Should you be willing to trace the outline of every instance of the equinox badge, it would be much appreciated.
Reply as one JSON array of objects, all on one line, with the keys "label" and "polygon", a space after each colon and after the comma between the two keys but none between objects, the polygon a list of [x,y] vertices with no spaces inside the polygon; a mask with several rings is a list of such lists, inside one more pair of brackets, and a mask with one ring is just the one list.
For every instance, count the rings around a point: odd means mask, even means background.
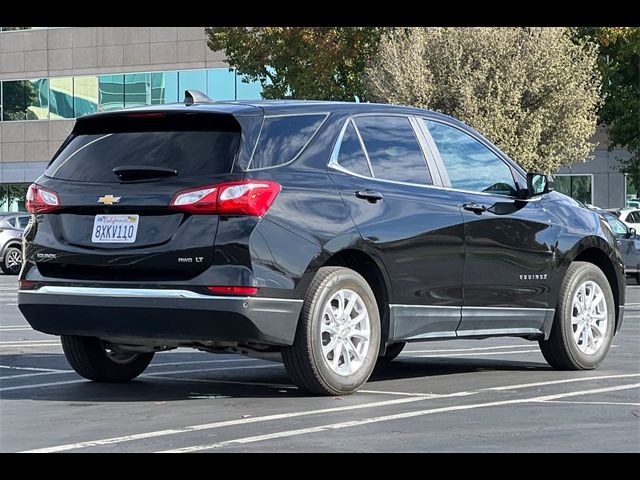
[{"label": "equinox badge", "polygon": [[115,197],[112,195],[104,195],[106,196],[101,196],[98,200],[98,202],[103,204],[106,205],[112,205],[119,202],[121,198],[122,197]]}]

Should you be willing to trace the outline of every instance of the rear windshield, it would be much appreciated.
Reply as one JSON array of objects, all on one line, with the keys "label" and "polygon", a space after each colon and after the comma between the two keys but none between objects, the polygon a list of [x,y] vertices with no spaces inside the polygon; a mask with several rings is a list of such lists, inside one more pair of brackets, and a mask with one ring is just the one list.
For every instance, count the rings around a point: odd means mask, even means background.
[{"label": "rear windshield", "polygon": [[97,124],[95,128],[80,128],[46,170],[44,175],[59,179],[86,182],[120,183],[120,178],[113,173],[114,168],[139,167],[158,167],[178,171],[172,178],[200,177],[230,173],[239,144],[240,136],[239,126],[230,126],[211,125],[212,129],[183,130],[184,125],[178,126],[176,122],[140,122],[136,121],[123,128],[121,123],[117,129],[107,128],[109,124]]}]

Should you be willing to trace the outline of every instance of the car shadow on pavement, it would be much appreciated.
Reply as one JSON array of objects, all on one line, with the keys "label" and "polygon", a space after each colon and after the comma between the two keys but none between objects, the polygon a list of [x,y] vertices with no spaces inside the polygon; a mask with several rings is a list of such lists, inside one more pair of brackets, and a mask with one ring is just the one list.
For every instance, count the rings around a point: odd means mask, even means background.
[{"label": "car shadow on pavement", "polygon": [[[24,370],[1,370],[0,398],[8,400],[58,401],[81,402],[78,406],[86,406],[93,403],[112,402],[166,402],[225,397],[238,398],[294,398],[307,396],[293,386],[282,365],[263,363],[256,366],[272,365],[272,368],[261,368],[224,371],[219,365],[212,364],[210,373],[206,371],[207,363],[196,365],[186,363],[162,370],[158,367],[150,367],[145,374],[132,382],[121,384],[102,384],[86,381],[74,373],[49,374],[11,379],[14,375],[30,373]],[[391,363],[377,366],[365,388],[376,389],[376,383],[395,380],[464,374],[482,371],[537,371],[552,370],[546,364],[526,361],[457,358],[427,359],[403,356]],[[36,355],[0,355],[0,364],[27,368],[70,369],[62,354],[40,354]],[[179,362],[203,361],[202,353],[180,354]],[[30,388],[1,390],[24,385]],[[199,371],[191,373],[183,372],[192,369]],[[182,371],[176,375],[173,371]]]}]

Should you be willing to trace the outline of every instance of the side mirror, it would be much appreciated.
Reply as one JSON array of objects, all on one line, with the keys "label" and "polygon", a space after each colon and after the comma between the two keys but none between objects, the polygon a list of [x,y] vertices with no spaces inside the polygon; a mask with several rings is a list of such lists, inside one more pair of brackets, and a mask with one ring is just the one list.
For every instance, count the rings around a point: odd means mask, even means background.
[{"label": "side mirror", "polygon": [[546,194],[554,190],[555,188],[555,183],[552,177],[541,173],[527,173],[527,182],[528,196],[529,198],[534,196]]},{"label": "side mirror", "polygon": [[632,238],[636,237],[637,233],[635,228],[629,228],[629,235],[628,233],[629,238]]}]

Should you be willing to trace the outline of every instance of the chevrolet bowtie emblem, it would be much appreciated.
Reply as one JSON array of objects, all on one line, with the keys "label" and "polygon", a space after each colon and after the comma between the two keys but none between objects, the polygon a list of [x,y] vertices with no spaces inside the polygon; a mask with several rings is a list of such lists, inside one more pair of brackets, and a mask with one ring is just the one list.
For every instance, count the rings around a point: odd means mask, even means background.
[{"label": "chevrolet bowtie emblem", "polygon": [[121,198],[122,197],[115,197],[112,195],[107,195],[100,197],[97,202],[104,204],[105,205],[112,205],[119,202]]}]

